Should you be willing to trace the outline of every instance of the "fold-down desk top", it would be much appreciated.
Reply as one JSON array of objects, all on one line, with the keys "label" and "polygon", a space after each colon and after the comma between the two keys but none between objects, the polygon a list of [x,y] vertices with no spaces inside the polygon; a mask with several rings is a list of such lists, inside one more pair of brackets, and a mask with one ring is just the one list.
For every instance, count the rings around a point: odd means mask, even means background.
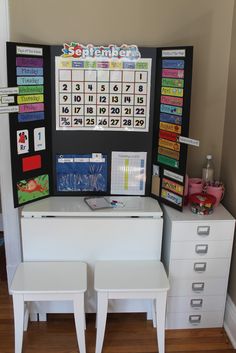
[{"label": "fold-down desk top", "polygon": [[50,197],[25,206],[23,207],[22,212],[23,217],[62,217],[143,217],[162,218],[162,211],[158,202],[154,199],[150,197],[146,197],[132,196],[128,197],[122,196],[106,197],[107,200],[112,201],[117,201],[117,207],[95,210],[91,210],[84,200],[84,197],[79,197],[74,196],[70,197]]}]

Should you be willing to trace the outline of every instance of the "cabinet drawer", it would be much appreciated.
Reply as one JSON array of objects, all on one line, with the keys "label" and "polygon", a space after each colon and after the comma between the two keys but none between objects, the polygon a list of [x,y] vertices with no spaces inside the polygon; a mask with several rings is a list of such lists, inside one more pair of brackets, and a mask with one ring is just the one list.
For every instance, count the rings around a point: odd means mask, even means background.
[{"label": "cabinet drawer", "polygon": [[171,259],[192,259],[213,258],[228,258],[231,256],[232,242],[230,241],[206,241],[206,239],[200,239],[196,242],[173,242],[171,245]]},{"label": "cabinet drawer", "polygon": [[172,227],[172,241],[199,241],[199,239],[216,240],[221,240],[219,241],[226,240],[233,241],[234,229],[234,221],[230,222],[229,221],[211,222],[205,222],[207,223],[197,222],[173,222]]},{"label": "cabinet drawer", "polygon": [[200,311],[204,312],[207,311],[215,311],[224,310],[225,304],[225,296],[201,296],[197,297],[193,296],[190,296],[186,297],[168,297],[167,306],[167,312],[174,313],[181,313],[193,311],[199,312]]},{"label": "cabinet drawer", "polygon": [[203,312],[195,313],[197,312],[181,313],[167,313],[166,322],[166,328],[170,329],[189,328],[200,328],[221,327],[223,326],[224,310],[220,310],[222,311]]},{"label": "cabinet drawer", "polygon": [[172,280],[172,278],[188,278],[199,279],[199,280],[210,277],[228,277],[230,263],[230,259],[212,259],[190,260],[180,260],[176,259],[171,261],[169,271],[169,276]]},{"label": "cabinet drawer", "polygon": [[211,296],[215,295],[220,296],[226,296],[227,286],[228,281],[227,277],[223,278],[208,278],[192,280],[190,279],[174,279],[170,281],[170,289],[168,292],[168,296],[195,296],[193,297],[202,296]]}]

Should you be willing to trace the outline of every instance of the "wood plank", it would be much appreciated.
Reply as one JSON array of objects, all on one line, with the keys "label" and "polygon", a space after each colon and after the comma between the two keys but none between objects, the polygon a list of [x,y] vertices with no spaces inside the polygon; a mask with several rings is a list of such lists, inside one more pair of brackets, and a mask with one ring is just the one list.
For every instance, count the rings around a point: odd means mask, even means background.
[{"label": "wood plank", "polygon": [[[132,314],[109,314],[108,318],[104,344],[103,353],[157,353],[157,346],[156,331],[153,327],[151,321],[147,321],[145,314],[134,313]],[[49,314],[47,322],[30,322],[28,330],[24,335],[24,353],[79,353],[76,339],[74,322],[72,314]],[[208,328],[210,329],[166,330],[166,353],[234,353],[236,352],[233,348],[223,328]],[[14,352],[14,328],[12,304],[11,296],[8,293],[6,282],[0,280],[0,353],[10,353]],[[88,314],[86,317],[87,324],[86,335],[86,343],[87,353],[94,353],[95,349],[95,314]]]}]

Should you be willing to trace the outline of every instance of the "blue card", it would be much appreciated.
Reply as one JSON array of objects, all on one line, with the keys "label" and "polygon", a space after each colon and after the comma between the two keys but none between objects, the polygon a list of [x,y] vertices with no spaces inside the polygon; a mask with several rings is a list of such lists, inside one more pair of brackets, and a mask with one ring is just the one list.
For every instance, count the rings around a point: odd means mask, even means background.
[{"label": "blue card", "polygon": [[67,154],[65,155],[56,155],[56,160],[57,191],[62,192],[107,192],[107,157],[100,154],[77,155],[75,154]]},{"label": "blue card", "polygon": [[165,59],[167,60],[162,60],[162,68],[166,68],[169,69],[167,68],[180,69],[184,69],[184,60],[171,60]]}]

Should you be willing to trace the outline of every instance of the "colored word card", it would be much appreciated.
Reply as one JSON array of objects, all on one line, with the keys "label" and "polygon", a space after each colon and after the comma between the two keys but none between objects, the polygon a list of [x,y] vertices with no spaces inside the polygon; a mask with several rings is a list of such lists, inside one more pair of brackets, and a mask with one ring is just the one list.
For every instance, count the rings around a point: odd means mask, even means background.
[{"label": "colored word card", "polygon": [[175,204],[179,206],[182,206],[183,198],[180,196],[167,190],[163,189],[162,188],[161,194],[162,198],[166,199],[167,200],[170,202]]},{"label": "colored word card", "polygon": [[149,123],[150,89],[151,75],[151,59],[126,60],[112,59],[83,59],[74,58],[56,57],[56,130],[68,130],[123,131],[149,131]]},{"label": "colored word card", "polygon": [[162,181],[162,186],[166,189],[174,192],[175,193],[180,194],[178,195],[183,195],[184,189],[183,185],[181,185],[169,179],[165,178],[163,178]]}]

